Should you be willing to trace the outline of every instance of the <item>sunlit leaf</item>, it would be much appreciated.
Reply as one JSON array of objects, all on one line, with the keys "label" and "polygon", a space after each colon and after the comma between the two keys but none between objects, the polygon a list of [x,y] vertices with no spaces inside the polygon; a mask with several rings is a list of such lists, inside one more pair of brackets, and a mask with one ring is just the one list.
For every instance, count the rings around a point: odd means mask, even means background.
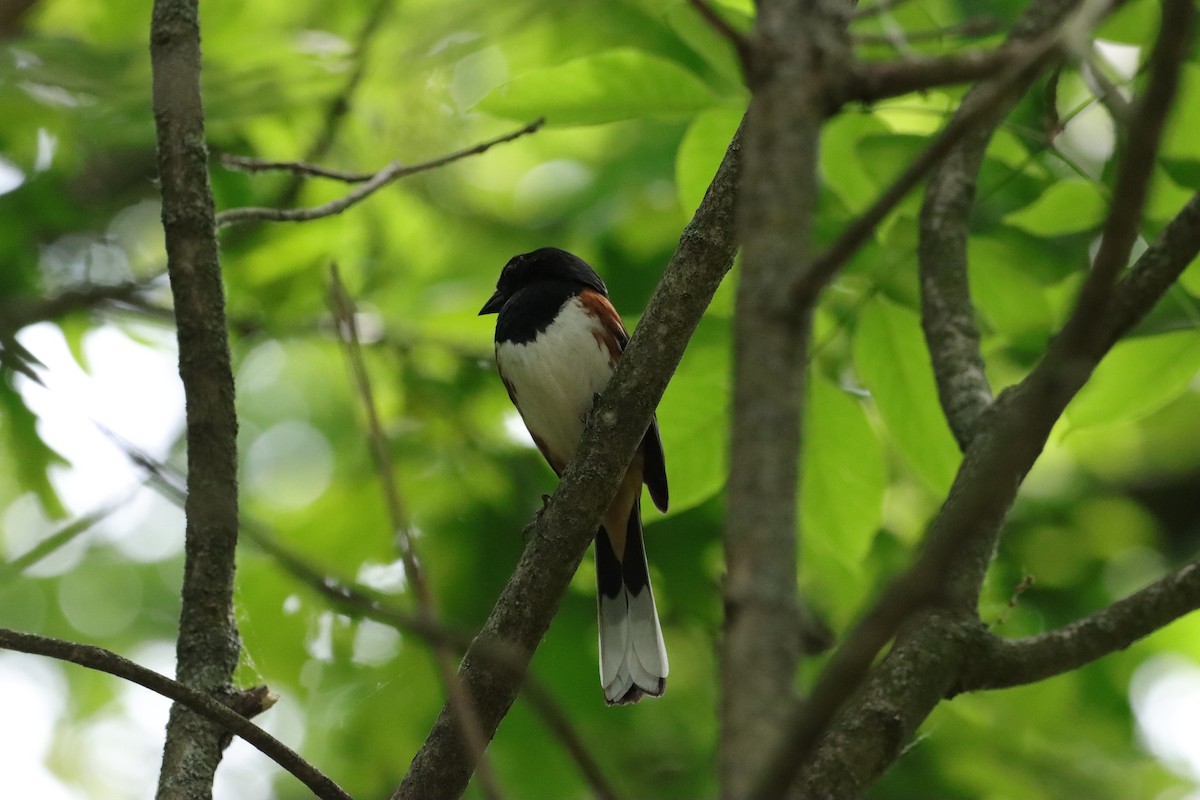
[{"label": "sunlit leaf", "polygon": [[1088,383],[1068,407],[1067,416],[1074,428],[1134,419],[1146,416],[1170,402],[1187,389],[1200,370],[1200,330],[1188,330],[1132,339],[1117,344],[1101,363]]},{"label": "sunlit leaf", "polygon": [[658,408],[658,413],[670,483],[670,514],[682,512],[708,499],[723,487],[728,473],[729,364],[730,326],[728,321],[718,318],[706,318],[696,332]]},{"label": "sunlit leaf", "polygon": [[861,401],[815,373],[810,380],[804,434],[802,475],[800,492],[801,572],[808,590],[821,598],[821,605],[842,619],[851,612],[865,585],[861,564],[870,547],[880,523],[887,476],[882,443],[866,418]]},{"label": "sunlit leaf", "polygon": [[864,309],[855,338],[855,362],[863,382],[870,391],[889,433],[916,472],[930,489],[940,494],[948,488],[960,460],[960,455],[940,408],[930,361],[923,339],[918,318],[914,313],[879,297]]},{"label": "sunlit leaf", "polygon": [[1010,214],[1005,219],[1006,223],[1029,233],[1040,236],[1061,236],[1095,229],[1104,219],[1107,205],[1095,185],[1081,179],[1067,179],[1055,184],[1041,197],[1030,206]]},{"label": "sunlit leaf", "polygon": [[583,125],[604,123],[646,116],[671,117],[685,116],[704,110],[713,103],[713,95],[703,82],[679,65],[662,57],[631,49],[618,49],[525,74],[494,90],[478,106],[491,114],[518,119],[545,117],[548,125]]}]

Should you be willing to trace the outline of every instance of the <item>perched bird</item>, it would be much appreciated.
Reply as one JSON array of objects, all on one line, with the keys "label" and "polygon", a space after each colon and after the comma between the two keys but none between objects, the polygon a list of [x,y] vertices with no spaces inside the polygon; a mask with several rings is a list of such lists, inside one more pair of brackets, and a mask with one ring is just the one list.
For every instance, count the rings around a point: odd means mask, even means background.
[{"label": "perched bird", "polygon": [[[502,270],[495,292],[480,311],[480,315],[496,313],[495,348],[497,366],[508,393],[542,455],[560,477],[575,452],[595,397],[604,389],[629,339],[600,276],[581,258],[557,248],[544,248],[513,257]],[[600,678],[608,705],[635,703],[645,695],[658,696],[664,692],[669,663],[649,579],[640,514],[641,487],[644,481],[657,508],[667,510],[668,491],[663,452],[657,421],[653,419],[596,534],[595,558],[597,575]]]}]

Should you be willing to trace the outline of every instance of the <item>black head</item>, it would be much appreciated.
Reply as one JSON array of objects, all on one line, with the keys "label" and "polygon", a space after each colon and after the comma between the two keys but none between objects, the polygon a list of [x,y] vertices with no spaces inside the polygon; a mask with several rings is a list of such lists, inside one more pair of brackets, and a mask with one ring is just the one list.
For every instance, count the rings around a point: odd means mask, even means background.
[{"label": "black head", "polygon": [[498,280],[496,291],[480,311],[480,315],[498,313],[508,300],[523,289],[539,283],[557,283],[574,284],[582,288],[590,288],[607,296],[607,289],[602,279],[588,264],[577,256],[557,248],[547,247],[513,257],[504,267]]}]

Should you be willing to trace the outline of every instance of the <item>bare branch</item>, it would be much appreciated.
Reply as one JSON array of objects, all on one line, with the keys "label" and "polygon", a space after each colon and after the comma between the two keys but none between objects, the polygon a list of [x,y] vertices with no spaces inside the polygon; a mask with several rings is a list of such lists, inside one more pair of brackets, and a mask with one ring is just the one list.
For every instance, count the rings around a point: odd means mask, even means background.
[{"label": "bare branch", "polygon": [[705,0],[689,0],[690,5],[695,9],[716,32],[730,42],[733,47],[741,65],[744,75],[749,73],[752,55],[751,44],[748,38],[734,28]]},{"label": "bare branch", "polygon": [[377,173],[350,172],[331,169],[307,162],[272,161],[231,154],[222,154],[219,159],[222,166],[232,171],[248,173],[273,172],[271,171],[287,172],[297,176],[326,178],[346,183],[361,183],[371,180]]},{"label": "bare branch", "polygon": [[1118,131],[1131,123],[1133,119],[1133,107],[1126,99],[1120,87],[1110,80],[1095,53],[1091,53],[1085,60],[1082,75],[1091,87],[1098,100],[1110,114]]},{"label": "bare branch", "polygon": [[[430,621],[437,619],[436,605],[417,554],[408,513],[400,494],[399,485],[393,468],[390,449],[380,421],[369,376],[361,353],[354,304],[341,281],[337,268],[335,264],[331,268],[329,299],[333,318],[367,418],[368,437],[392,525],[407,577],[416,597],[421,616]],[[456,673],[451,651],[435,644],[434,654],[442,682],[464,738],[471,750],[471,756],[477,763],[477,773],[484,795],[489,798],[501,798],[499,786],[485,753],[488,737],[484,736],[479,718]]]},{"label": "bare branch", "polygon": [[1124,269],[1138,235],[1160,139],[1171,104],[1176,94],[1182,64],[1186,61],[1196,9],[1192,0],[1167,0],[1163,5],[1161,33],[1150,59],[1150,76],[1145,94],[1138,99],[1125,153],[1120,165],[1112,195],[1113,201],[1091,269],[1080,291],[1075,309],[1062,334],[1070,346],[1083,346],[1095,333],[1110,301],[1113,284]]},{"label": "bare branch", "polygon": [[1046,46],[1057,42],[1051,41],[1018,46],[1006,45],[995,49],[975,51],[944,56],[910,56],[894,60],[856,63],[842,100],[870,103],[889,98],[949,85],[990,79],[1009,73],[1019,65],[1028,65],[1043,56]]},{"label": "bare branch", "polygon": [[907,0],[878,0],[878,2],[856,9],[853,15],[853,21],[857,21],[874,17],[890,11],[909,1]]},{"label": "bare branch", "polygon": [[[946,38],[959,37],[979,37],[991,35],[1000,30],[999,20],[989,17],[982,16],[965,20],[956,24],[934,29],[902,33],[905,44],[926,41],[939,41]],[[855,45],[896,45],[894,37],[884,34],[853,34],[850,42]]]},{"label": "bare branch", "polygon": [[[371,47],[380,28],[395,4],[395,0],[375,0],[366,17],[356,39],[354,49],[349,58],[353,65],[341,90],[327,104],[320,133],[304,155],[303,161],[312,163],[322,160],[330,150],[346,117],[351,109],[352,101],[365,75]],[[295,174],[271,205],[282,208],[289,208],[295,203],[303,183],[303,175]]]},{"label": "bare branch", "polygon": [[[424,162],[412,165],[405,165],[395,162],[378,171],[358,188],[341,198],[315,207],[298,209],[287,209],[256,207],[237,208],[221,212],[216,218],[217,227],[223,227],[255,221],[302,222],[335,215],[357,204],[388,184],[405,177],[434,169],[464,158],[483,153],[496,145],[508,142],[537,131],[544,123],[544,119],[539,119],[517,130],[458,151]],[[306,165],[296,165],[296,170],[307,170],[320,169]]]},{"label": "bare branch", "polygon": [[739,190],[738,239],[743,249],[734,320],[731,446],[723,541],[726,565],[723,591],[725,618],[720,646],[719,777],[722,797],[745,797],[787,725],[788,702],[794,695],[795,675],[802,653],[804,619],[797,586],[798,506],[802,411],[814,301],[791,308],[782,287],[811,268],[817,188],[818,141],[828,102],[824,74],[842,75],[851,58],[840,3],[763,2],[759,4],[754,40],[756,68],[746,120],[745,167]]},{"label": "bare branch", "polygon": [[[839,678],[831,671],[844,665],[837,653],[817,684],[824,687],[827,673],[836,693],[856,697],[803,768],[796,791],[803,796],[856,796],[899,754],[917,726],[956,683],[967,659],[977,619],[965,610],[972,603],[991,557],[1005,516],[1021,480],[1037,456],[1054,422],[1103,353],[1080,357],[1077,350],[1049,354],[1022,385],[1001,395],[974,437],[946,503],[926,537],[923,573],[933,582],[950,580],[945,592],[958,609],[950,612],[932,610],[912,616],[888,657],[860,690],[852,673]],[[1110,343],[1148,311],[1200,251],[1200,198],[1198,194],[1168,226],[1118,286],[1118,296],[1101,330]],[[899,580],[911,583],[915,593],[901,599],[910,609],[933,599],[912,575],[921,563]],[[868,639],[855,631],[842,647],[859,647]],[[946,553],[956,556],[953,565],[947,561]],[[895,598],[887,591],[885,601]]]},{"label": "bare branch", "polygon": [[[971,212],[974,205],[977,180],[988,143],[995,130],[1020,98],[1015,93],[996,95],[994,102],[965,127],[961,137],[932,171],[920,213],[918,253],[922,307],[922,324],[933,367],[940,401],[950,427],[961,449],[966,450],[982,414],[991,406],[992,392],[986,375],[968,282],[967,249]],[[955,120],[967,115],[989,90],[988,82],[973,86],[956,112]],[[1002,49],[1013,50],[1028,46],[1026,40],[1034,35],[1018,30]]]},{"label": "bare branch", "polygon": [[250,721],[248,717],[267,710],[277,699],[262,687],[227,695],[228,704],[220,702],[209,695],[139,665],[103,648],[71,642],[0,628],[0,648],[58,659],[112,675],[139,685],[186,707],[199,716],[242,738],[306,785],[321,800],[350,800],[350,796],[329,778],[280,741]]},{"label": "bare branch", "polygon": [[961,692],[996,689],[1032,683],[1077,669],[1102,657],[1125,648],[1173,621],[1200,608],[1200,562],[1194,562],[1179,569],[1112,605],[1057,630],[1021,639],[1011,640],[984,633],[981,641],[973,646],[970,658],[954,691]]},{"label": "bare branch", "polygon": [[[169,275],[175,306],[180,374],[185,390],[189,492],[186,507],[185,557],[176,674],[181,683],[203,692],[229,695],[240,649],[232,599],[238,524],[236,436],[237,422],[212,198],[200,88],[199,0],[155,0],[151,25],[151,53],[158,164]],[[178,703],[170,711],[157,797],[162,800],[203,796],[211,793],[213,776],[228,738],[221,729]]]},{"label": "bare branch", "polygon": [[1044,66],[1059,53],[1060,34],[1056,32],[1021,50],[1021,59],[1008,63],[1007,70],[984,91],[980,92],[969,105],[965,101],[960,114],[956,115],[890,185],[886,188],[869,208],[847,226],[815,261],[810,269],[801,272],[792,282],[790,293],[792,302],[802,307],[807,306],[835,274],[868,239],[876,227],[886,216],[963,137],[970,133],[978,122],[989,117],[998,106],[1015,101],[1024,92]]},{"label": "bare branch", "polygon": [[[526,550],[460,668],[460,678],[474,700],[487,734],[493,734],[515,697],[524,672],[596,530],[601,515],[608,506],[691,335],[733,259],[733,210],[740,163],[740,134],[733,141],[705,197],[688,227],[610,382],[598,402],[578,448],[545,512],[537,519]],[[474,766],[449,709],[444,707],[393,798],[456,798],[465,788]],[[521,670],[497,670],[480,651],[501,642],[518,654]]]}]

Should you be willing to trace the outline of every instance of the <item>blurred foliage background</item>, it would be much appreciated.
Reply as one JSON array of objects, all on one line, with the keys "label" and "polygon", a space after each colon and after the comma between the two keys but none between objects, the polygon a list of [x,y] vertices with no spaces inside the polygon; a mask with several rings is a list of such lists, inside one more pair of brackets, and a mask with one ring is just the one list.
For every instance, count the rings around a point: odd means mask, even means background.
[{"label": "blurred foliage background", "polygon": [[[411,606],[345,361],[327,320],[327,269],[335,261],[360,306],[368,364],[424,562],[445,621],[468,630],[481,624],[523,546],[521,530],[555,480],[525,436],[491,364],[492,319],[475,317],[508,257],[547,244],[571,249],[598,267],[632,328],[748,101],[734,57],[685,0],[484,3],[477,0],[349,0],[345,3],[211,0],[201,3],[207,118],[217,207],[324,203],[347,191],[340,183],[224,170],[219,154],[307,160],[356,172],[433,157],[546,117],[546,128],[481,155],[397,183],[343,214],[311,223],[238,225],[221,233],[240,412],[244,516],[332,576],[356,580]],[[182,419],[156,192],[148,58],[149,0],[34,0],[0,13],[0,557],[0,625],[102,645],[170,673],[182,555],[183,518],[127,457],[132,449],[179,469]],[[1194,555],[1200,542],[1200,270],[1193,266],[1156,311],[1111,357],[1069,410],[1016,506],[983,598],[982,616],[1005,635],[1035,634],[1107,604]],[[917,311],[915,195],[895,211],[826,294],[817,319],[804,460],[801,579],[808,600],[841,632],[884,579],[903,565],[949,485],[959,457],[938,407]],[[592,570],[584,564],[533,664],[620,791],[631,797],[693,798],[715,795],[715,641],[720,627],[720,536],[727,428],[729,334],[734,272],[703,322],[659,410],[673,501],[669,516],[647,511],[649,552],[674,670],[666,697],[631,708],[605,709],[597,683]],[[1200,619],[1192,617],[1088,668],[1031,687],[958,698],[942,706],[872,797],[1182,797],[1200,787]],[[1086,71],[1070,68],[1028,97],[990,146],[970,239],[971,277],[994,387],[1022,377],[1064,317],[1104,216],[1120,135]],[[338,610],[247,540],[239,558],[237,605],[245,649],[240,680],[270,685],[284,700],[261,721],[359,797],[383,797],[397,784],[443,701],[431,654],[421,641]],[[151,793],[167,704],[100,674],[0,653],[0,744],[4,796],[143,798]],[[963,95],[950,88],[846,110],[826,126],[818,233],[827,239],[907,163]],[[921,39],[910,35],[979,21],[980,5],[964,0],[913,0],[853,25],[864,58],[997,44],[1022,3],[988,3],[989,24]],[[589,791],[564,750],[520,700],[490,747],[501,784],[516,798],[582,797]],[[1200,51],[1194,52],[1157,169],[1143,236],[1152,238],[1200,180]],[[1158,21],[1156,2],[1130,0],[1102,26],[1092,66],[1122,87],[1135,88]],[[306,792],[264,758],[236,743],[217,787],[225,797],[306,797]],[[748,28],[751,0],[719,0],[722,11]]]}]

